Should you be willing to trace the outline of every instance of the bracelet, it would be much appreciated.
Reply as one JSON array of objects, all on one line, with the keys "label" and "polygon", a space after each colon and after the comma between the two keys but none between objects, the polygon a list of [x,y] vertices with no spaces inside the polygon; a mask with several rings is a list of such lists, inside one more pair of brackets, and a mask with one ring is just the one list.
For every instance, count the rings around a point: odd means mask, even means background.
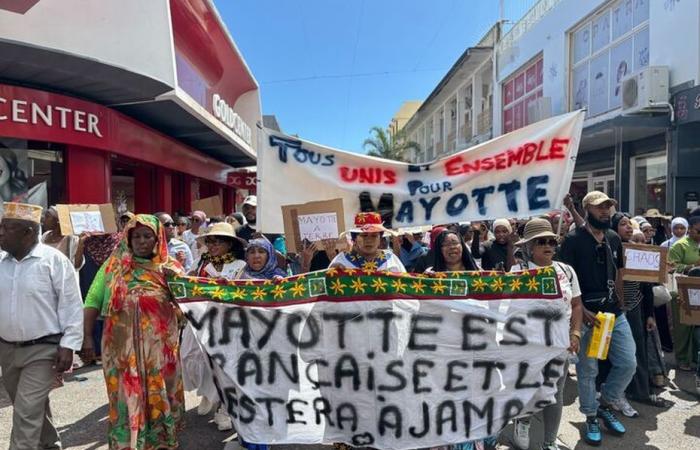
[{"label": "bracelet", "polygon": [[574,336],[581,340],[581,335],[580,331],[576,330],[571,330],[570,332],[570,336]]}]

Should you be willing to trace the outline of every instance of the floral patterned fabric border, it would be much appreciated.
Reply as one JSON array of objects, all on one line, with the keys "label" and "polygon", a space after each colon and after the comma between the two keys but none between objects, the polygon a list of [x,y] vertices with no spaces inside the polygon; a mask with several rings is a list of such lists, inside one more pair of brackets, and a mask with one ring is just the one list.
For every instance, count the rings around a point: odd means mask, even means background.
[{"label": "floral patterned fabric border", "polygon": [[193,277],[173,277],[167,281],[174,297],[179,302],[204,301],[253,306],[277,306],[318,301],[329,301],[386,300],[407,298],[432,300],[451,299],[495,300],[500,299],[560,299],[561,295],[557,277],[553,267],[545,267],[529,271],[507,273],[501,272],[450,272],[436,273],[429,276],[421,274],[399,274],[369,270],[345,269],[329,269],[286,278],[279,282],[268,280],[230,280]]}]

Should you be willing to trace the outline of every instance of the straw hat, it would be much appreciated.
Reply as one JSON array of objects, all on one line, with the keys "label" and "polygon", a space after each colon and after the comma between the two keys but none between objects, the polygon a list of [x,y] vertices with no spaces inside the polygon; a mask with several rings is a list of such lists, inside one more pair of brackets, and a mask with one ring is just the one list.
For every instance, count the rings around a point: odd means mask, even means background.
[{"label": "straw hat", "polygon": [[647,210],[643,215],[643,217],[648,218],[656,218],[660,219],[671,220],[673,216],[668,216],[661,214],[659,210],[655,208],[654,208]]},{"label": "straw hat", "polygon": [[40,224],[41,222],[43,208],[41,206],[29,204],[12,202],[5,202],[4,207],[3,218],[28,221]]},{"label": "straw hat", "polygon": [[526,223],[524,230],[524,235],[522,239],[515,243],[515,245],[523,245],[534,239],[541,238],[549,238],[558,239],[559,236],[553,232],[551,224],[548,220],[540,218],[534,218]]},{"label": "straw hat", "polygon": [[243,246],[247,246],[247,241],[237,236],[234,229],[232,225],[224,222],[219,222],[210,226],[206,233],[200,235],[195,239],[199,240],[203,240],[209,237],[225,237],[233,239],[239,241]]},{"label": "straw hat", "polygon": [[355,215],[354,222],[354,228],[348,231],[352,233],[388,233],[393,234],[393,232],[385,227],[384,227],[382,218],[380,214],[375,212],[362,212]]}]

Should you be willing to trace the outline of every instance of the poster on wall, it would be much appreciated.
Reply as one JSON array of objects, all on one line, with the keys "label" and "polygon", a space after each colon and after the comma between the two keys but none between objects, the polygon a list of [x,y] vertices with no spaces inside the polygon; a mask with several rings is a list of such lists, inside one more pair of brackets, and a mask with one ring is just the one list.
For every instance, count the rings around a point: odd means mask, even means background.
[{"label": "poster on wall", "polygon": [[9,148],[0,141],[0,199],[2,202],[21,201],[25,198],[29,188],[30,162],[27,156],[27,151],[24,149]]},{"label": "poster on wall", "polygon": [[591,60],[590,73],[591,78],[590,83],[589,112],[590,116],[594,116],[602,113],[608,111],[608,88],[609,66],[608,50]]},{"label": "poster on wall", "polygon": [[634,70],[638,71],[648,66],[649,64],[649,28],[644,28],[644,29],[636,33],[634,37]]},{"label": "poster on wall", "polygon": [[574,69],[572,86],[574,109],[583,109],[588,107],[588,88],[589,82],[588,78],[589,74],[587,62]]},{"label": "poster on wall", "polygon": [[590,35],[589,26],[586,27],[576,32],[573,37],[573,53],[574,63],[578,62],[589,55],[590,45]]},{"label": "poster on wall", "polygon": [[622,102],[622,87],[621,85],[623,78],[632,72],[633,45],[632,38],[629,38],[612,48],[611,53],[611,71],[612,75],[610,81],[610,108],[613,109],[621,106]]},{"label": "poster on wall", "polygon": [[634,7],[633,0],[624,0],[613,8],[612,15],[612,36],[614,41],[632,29],[634,21],[633,16]]},{"label": "poster on wall", "polygon": [[610,39],[610,15],[608,11],[592,21],[592,51],[594,53],[607,45]]}]

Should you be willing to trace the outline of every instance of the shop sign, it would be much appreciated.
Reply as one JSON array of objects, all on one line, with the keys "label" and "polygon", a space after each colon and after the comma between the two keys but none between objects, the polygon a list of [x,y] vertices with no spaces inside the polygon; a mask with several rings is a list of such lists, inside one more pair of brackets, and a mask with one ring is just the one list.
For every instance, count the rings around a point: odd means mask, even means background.
[{"label": "shop sign", "polygon": [[224,99],[218,94],[213,94],[212,101],[212,106],[215,117],[218,119],[233,131],[237,135],[250,145],[252,145],[252,133],[250,128]]},{"label": "shop sign", "polygon": [[678,123],[686,123],[700,121],[700,86],[697,86],[681,92],[676,95],[674,99],[674,107],[676,119]]},{"label": "shop sign", "polygon": [[231,187],[238,189],[244,189],[248,190],[255,189],[256,185],[256,173],[252,172],[232,171],[227,174],[227,184]]},{"label": "shop sign", "polygon": [[28,124],[77,132],[90,134],[99,138],[103,138],[99,116],[84,110],[51,104],[45,104],[25,99],[11,98],[0,96],[0,122],[8,121],[20,124]]}]

